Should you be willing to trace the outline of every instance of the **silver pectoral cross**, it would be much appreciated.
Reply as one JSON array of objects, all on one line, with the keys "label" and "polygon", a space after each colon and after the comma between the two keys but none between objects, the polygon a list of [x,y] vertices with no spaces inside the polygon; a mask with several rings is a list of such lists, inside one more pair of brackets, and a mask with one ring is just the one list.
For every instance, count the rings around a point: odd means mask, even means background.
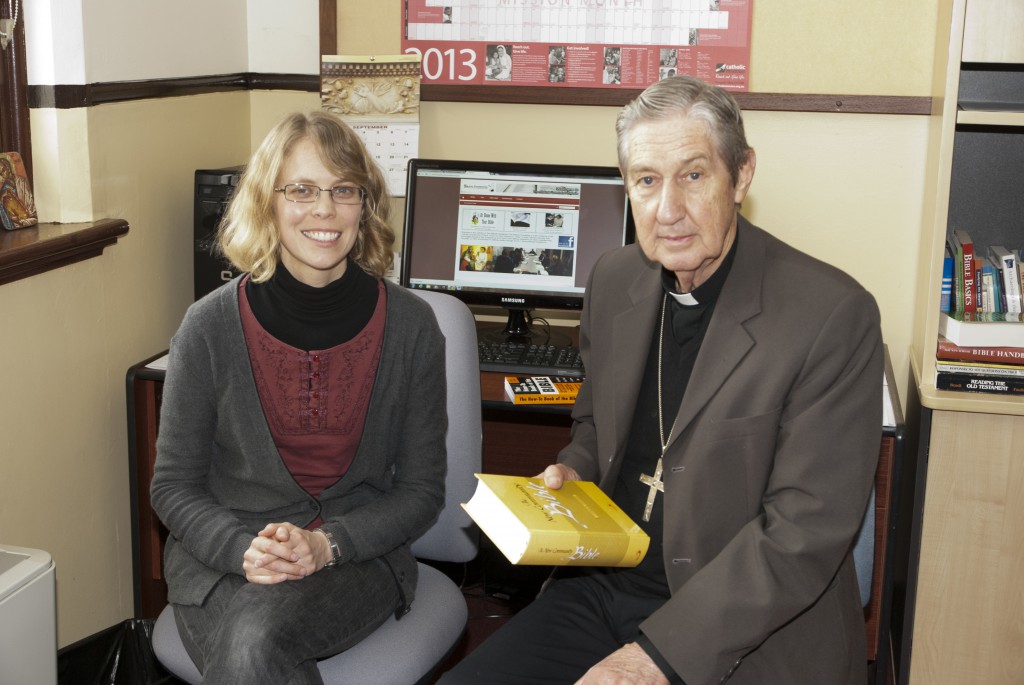
[{"label": "silver pectoral cross", "polygon": [[639,479],[642,484],[649,486],[649,490],[643,515],[643,520],[647,523],[650,519],[656,496],[658,492],[664,492],[664,484],[662,480],[663,466],[662,458],[659,457],[654,475],[650,476],[642,473]]}]

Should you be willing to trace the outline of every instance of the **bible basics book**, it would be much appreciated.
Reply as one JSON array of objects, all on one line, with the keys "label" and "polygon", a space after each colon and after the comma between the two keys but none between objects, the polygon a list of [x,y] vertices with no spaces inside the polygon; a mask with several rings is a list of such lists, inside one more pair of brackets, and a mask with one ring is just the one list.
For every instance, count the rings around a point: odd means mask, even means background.
[{"label": "bible basics book", "polygon": [[646,555],[650,540],[647,534],[635,523],[593,482],[566,481],[561,489],[548,489],[540,478],[484,474],[475,474],[479,481],[475,493],[463,507],[480,528],[513,564],[526,565],[636,567]]}]

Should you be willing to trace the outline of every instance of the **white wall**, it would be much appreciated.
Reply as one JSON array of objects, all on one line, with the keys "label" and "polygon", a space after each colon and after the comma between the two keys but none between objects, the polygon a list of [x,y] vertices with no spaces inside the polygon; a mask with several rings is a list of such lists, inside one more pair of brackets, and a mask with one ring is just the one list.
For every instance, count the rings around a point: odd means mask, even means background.
[{"label": "white wall", "polygon": [[172,2],[117,0],[35,0],[23,3],[30,53],[27,64],[30,85],[83,84],[250,72],[265,73],[310,74],[319,73],[319,0],[213,0],[176,0]]}]

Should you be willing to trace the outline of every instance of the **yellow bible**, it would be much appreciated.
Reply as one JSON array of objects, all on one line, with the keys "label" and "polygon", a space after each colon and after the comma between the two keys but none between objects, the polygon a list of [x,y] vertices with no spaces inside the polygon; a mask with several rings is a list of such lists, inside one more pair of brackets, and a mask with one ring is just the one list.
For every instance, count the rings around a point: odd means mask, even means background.
[{"label": "yellow bible", "polygon": [[540,478],[483,474],[475,474],[479,481],[473,496],[462,506],[511,563],[519,565],[561,565],[634,567],[642,561],[649,545],[649,536],[636,524],[593,482],[568,481],[558,490],[546,487]]}]

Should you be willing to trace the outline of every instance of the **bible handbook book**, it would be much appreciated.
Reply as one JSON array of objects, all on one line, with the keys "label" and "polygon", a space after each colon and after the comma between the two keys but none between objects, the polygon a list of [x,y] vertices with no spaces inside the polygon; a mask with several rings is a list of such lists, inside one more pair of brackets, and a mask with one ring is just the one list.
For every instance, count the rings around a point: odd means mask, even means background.
[{"label": "bible handbook book", "polygon": [[645,557],[650,541],[648,535],[636,524],[593,482],[568,481],[558,490],[546,487],[540,478],[483,474],[475,474],[479,481],[475,493],[463,507],[480,528],[513,564],[526,565],[635,567]]}]

